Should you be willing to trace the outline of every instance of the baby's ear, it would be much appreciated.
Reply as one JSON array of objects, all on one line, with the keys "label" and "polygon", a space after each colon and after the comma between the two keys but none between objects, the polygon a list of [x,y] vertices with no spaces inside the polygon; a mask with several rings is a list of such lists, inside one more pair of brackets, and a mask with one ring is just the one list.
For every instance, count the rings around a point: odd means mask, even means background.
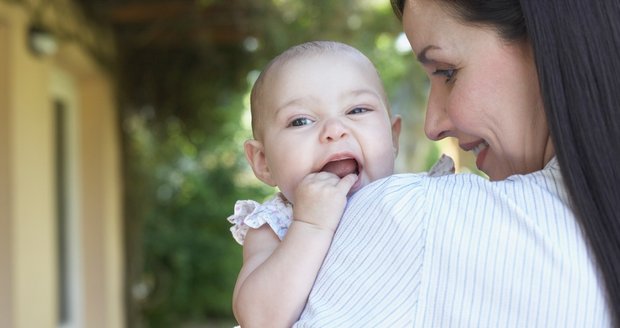
[{"label": "baby's ear", "polygon": [[401,130],[401,122],[402,120],[400,115],[395,115],[393,119],[392,120],[392,137],[394,153],[395,157],[398,155],[399,147],[399,138]]},{"label": "baby's ear", "polygon": [[244,148],[247,159],[256,177],[265,183],[271,186],[276,186],[275,182],[274,182],[265,156],[264,147],[261,141],[253,140],[247,140],[244,144]]}]

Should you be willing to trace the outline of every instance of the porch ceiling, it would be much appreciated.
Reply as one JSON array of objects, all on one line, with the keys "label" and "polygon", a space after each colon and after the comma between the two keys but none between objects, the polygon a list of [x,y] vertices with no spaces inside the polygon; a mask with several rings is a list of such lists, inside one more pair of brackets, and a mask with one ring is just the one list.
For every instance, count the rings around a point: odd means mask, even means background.
[{"label": "porch ceiling", "polygon": [[245,0],[76,0],[92,18],[113,26],[117,39],[122,47],[139,48],[148,47],[175,48],[199,45],[204,46],[222,46],[238,44],[242,43],[245,38],[252,35],[254,22],[260,14],[260,9],[255,1]]}]

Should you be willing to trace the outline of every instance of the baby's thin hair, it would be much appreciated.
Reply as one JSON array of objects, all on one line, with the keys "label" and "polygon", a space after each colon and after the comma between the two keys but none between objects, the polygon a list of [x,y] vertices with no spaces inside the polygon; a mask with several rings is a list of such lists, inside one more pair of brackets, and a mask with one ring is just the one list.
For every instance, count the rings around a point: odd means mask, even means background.
[{"label": "baby's thin hair", "polygon": [[260,137],[258,132],[260,118],[259,109],[261,105],[260,100],[263,96],[264,90],[263,86],[267,77],[276,68],[294,59],[302,57],[330,53],[348,53],[364,59],[376,70],[375,66],[372,63],[362,52],[355,48],[344,43],[333,41],[309,41],[292,47],[277,56],[268,63],[260,74],[253,86],[250,101],[253,137],[258,141]]}]

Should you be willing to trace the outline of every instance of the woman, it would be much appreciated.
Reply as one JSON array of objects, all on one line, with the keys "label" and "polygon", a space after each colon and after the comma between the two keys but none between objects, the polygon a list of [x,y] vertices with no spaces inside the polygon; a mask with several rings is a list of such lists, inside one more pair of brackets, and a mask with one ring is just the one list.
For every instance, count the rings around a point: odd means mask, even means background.
[{"label": "woman", "polygon": [[620,93],[615,88],[620,71],[620,24],[620,6],[617,1],[553,0],[492,1],[392,0],[416,56],[425,69],[431,82],[425,129],[429,139],[456,138],[463,149],[473,151],[478,166],[492,181],[466,174],[437,178],[414,175],[394,176],[371,184],[352,197],[297,326],[514,326],[543,327],[620,325],[620,174],[616,169],[620,139]]}]

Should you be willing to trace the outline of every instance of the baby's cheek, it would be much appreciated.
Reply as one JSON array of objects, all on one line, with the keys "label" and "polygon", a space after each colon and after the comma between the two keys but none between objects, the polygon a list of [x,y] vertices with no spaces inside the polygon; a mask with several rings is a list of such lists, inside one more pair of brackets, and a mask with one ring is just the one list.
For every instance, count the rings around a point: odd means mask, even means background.
[{"label": "baby's cheek", "polygon": [[370,181],[374,181],[388,176],[393,174],[394,170],[395,159],[394,157],[394,153],[391,149],[390,151],[384,152],[382,156],[375,162],[373,166],[370,170],[369,179]]}]

